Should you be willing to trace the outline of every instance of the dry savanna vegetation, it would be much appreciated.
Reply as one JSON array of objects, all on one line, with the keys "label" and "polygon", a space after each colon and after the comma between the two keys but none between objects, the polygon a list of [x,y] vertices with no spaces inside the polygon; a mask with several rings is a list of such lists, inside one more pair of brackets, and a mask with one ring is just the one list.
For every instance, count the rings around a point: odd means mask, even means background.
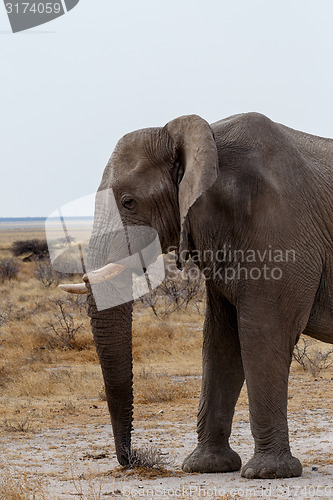
[{"label": "dry savanna vegetation", "polygon": [[[34,498],[57,498],[45,485],[45,478],[57,479],[57,472],[30,473],[28,462],[24,473],[16,464],[26,460],[23,454],[13,465],[6,452],[6,443],[15,441],[18,455],[23,440],[43,431],[85,426],[93,421],[105,425],[109,423],[102,378],[86,313],[85,296],[67,296],[56,287],[68,278],[53,271],[41,241],[45,239],[42,229],[12,230],[8,228],[0,232],[0,428],[2,448],[0,462],[2,470],[0,474],[0,499],[15,500]],[[194,427],[200,389],[202,329],[204,306],[204,290],[201,282],[190,282],[180,275],[170,275],[159,289],[135,304],[133,339],[135,413],[135,424],[149,434],[161,419],[171,425],[192,422]],[[328,345],[304,337],[297,347],[293,363],[289,405],[290,412],[296,414],[306,401],[313,408],[326,408],[332,404],[331,389],[333,356]],[[140,466],[138,471],[153,469],[155,474],[168,474],[168,464],[172,463],[172,457],[167,458],[152,443],[144,451],[136,450],[133,455],[133,467]],[[102,498],[102,488],[94,485],[84,491],[75,471],[68,472],[67,480],[71,482],[79,498]],[[237,407],[247,412],[247,396],[244,388]],[[96,457],[101,451],[87,450],[86,459]],[[101,452],[107,457],[113,447],[109,439],[106,451]],[[235,420],[244,418],[236,412]],[[80,281],[80,276],[72,276],[74,280]],[[115,474],[126,474],[118,469]],[[228,495],[223,498],[241,498]],[[178,465],[177,474],[181,475]]]}]

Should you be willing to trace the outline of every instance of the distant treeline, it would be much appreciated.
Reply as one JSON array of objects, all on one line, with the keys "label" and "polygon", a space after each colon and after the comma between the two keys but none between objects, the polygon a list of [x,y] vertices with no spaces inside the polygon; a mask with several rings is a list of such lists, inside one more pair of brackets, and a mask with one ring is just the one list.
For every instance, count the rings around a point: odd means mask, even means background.
[{"label": "distant treeline", "polygon": [[29,217],[15,218],[17,217],[4,218],[0,217],[0,222],[41,222],[45,222],[46,218],[47,217]]},{"label": "distant treeline", "polygon": [[[3,222],[45,222],[47,218],[45,217],[26,217],[18,218],[14,217],[10,218],[1,218],[0,216],[0,223]],[[76,216],[65,216],[63,217],[67,220],[90,220],[94,218],[91,216],[82,216],[84,217]],[[50,217],[49,220],[57,220],[60,218],[56,217]]]}]

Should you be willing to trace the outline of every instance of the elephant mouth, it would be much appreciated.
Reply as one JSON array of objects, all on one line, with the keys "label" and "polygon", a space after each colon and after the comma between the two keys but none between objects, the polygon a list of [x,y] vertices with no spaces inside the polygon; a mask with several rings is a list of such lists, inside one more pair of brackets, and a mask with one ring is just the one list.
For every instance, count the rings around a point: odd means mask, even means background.
[{"label": "elephant mouth", "polygon": [[123,272],[127,268],[120,264],[110,263],[99,269],[91,271],[83,275],[83,283],[75,284],[63,284],[59,285],[60,289],[68,293],[77,294],[87,294],[87,284],[97,284],[112,280],[114,278]]}]

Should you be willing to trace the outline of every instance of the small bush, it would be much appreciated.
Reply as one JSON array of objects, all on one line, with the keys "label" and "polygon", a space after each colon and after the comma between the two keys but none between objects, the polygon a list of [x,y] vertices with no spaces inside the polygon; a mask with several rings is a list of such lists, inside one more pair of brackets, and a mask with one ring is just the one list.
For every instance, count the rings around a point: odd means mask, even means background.
[{"label": "small bush", "polygon": [[69,309],[69,302],[63,299],[50,300],[55,310],[50,321],[46,323],[46,329],[49,336],[49,345],[51,348],[72,349],[76,349],[80,350],[84,347],[77,337],[78,332],[84,329],[82,323],[78,324],[75,322],[73,314]]},{"label": "small bush", "polygon": [[60,282],[61,278],[61,274],[55,271],[49,261],[48,262],[37,260],[36,263],[35,276],[40,283],[45,287],[48,288],[52,286],[58,286]]},{"label": "small bush", "polygon": [[10,422],[6,420],[4,422],[4,426],[6,431],[9,432],[28,432],[30,429],[30,425],[28,417],[27,417],[21,421],[14,422]]},{"label": "small bush", "polygon": [[68,303],[72,304],[73,309],[75,309],[81,314],[86,314],[87,312],[87,300],[86,295],[69,295],[67,299]]},{"label": "small bush", "polygon": [[11,258],[12,259],[1,259],[0,262],[0,282],[3,282],[7,280],[11,280],[17,277],[19,270],[19,266],[15,259]]},{"label": "small bush", "polygon": [[333,348],[323,351],[319,347],[315,347],[313,341],[309,339],[301,337],[294,349],[293,357],[298,364],[302,367],[304,371],[308,371],[315,377],[323,370],[327,369],[333,365]]},{"label": "small bush", "polygon": [[12,246],[12,252],[14,256],[18,257],[28,253],[28,256],[34,257],[40,259],[48,258],[49,256],[47,241],[38,239],[31,240],[23,240],[15,241]]},{"label": "small bush", "polygon": [[202,298],[203,286],[203,279],[201,275],[197,273],[193,277],[186,271],[183,273],[179,273],[179,275],[171,276],[167,276],[159,287],[165,299],[164,304],[165,314],[170,314],[183,308],[186,309],[189,305],[191,303],[195,305],[197,301]]},{"label": "small bush", "polygon": [[184,272],[174,271],[176,272],[166,272],[166,276],[161,285],[147,294],[141,297],[141,301],[145,306],[149,306],[156,316],[166,317],[178,311],[188,309],[190,305],[200,314],[205,295],[204,279],[200,273],[199,269],[193,264],[187,262]]}]

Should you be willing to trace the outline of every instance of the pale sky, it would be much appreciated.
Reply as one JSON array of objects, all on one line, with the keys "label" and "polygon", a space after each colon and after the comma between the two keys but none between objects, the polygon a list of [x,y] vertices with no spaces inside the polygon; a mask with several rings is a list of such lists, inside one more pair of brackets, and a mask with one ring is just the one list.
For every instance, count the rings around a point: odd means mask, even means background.
[{"label": "pale sky", "polygon": [[12,34],[3,3],[0,4],[0,84],[1,178],[0,217],[48,216],[59,206],[94,192],[98,185],[105,165],[118,139],[125,133],[142,127],[159,126],[180,115],[197,113],[210,123],[236,113],[258,110],[274,120],[297,129],[333,138],[333,0],[281,0],[277,1],[257,0],[117,0],[80,0],[79,4],[67,14],[49,23],[26,32]]}]

